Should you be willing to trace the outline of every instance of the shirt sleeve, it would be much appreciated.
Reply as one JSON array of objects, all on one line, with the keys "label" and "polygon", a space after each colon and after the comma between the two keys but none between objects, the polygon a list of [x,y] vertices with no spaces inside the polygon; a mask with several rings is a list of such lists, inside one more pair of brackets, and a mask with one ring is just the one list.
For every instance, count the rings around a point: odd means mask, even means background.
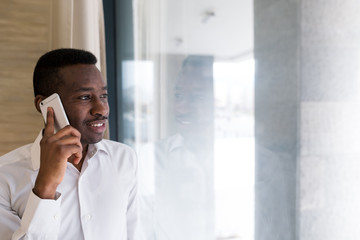
[{"label": "shirt sleeve", "polygon": [[[6,207],[6,203],[0,202],[0,226],[1,224],[0,231],[1,236],[9,236],[6,239],[18,240],[23,239],[31,240],[52,239],[57,239],[60,226],[60,212],[61,196],[58,192],[55,200],[41,199],[31,191],[28,199],[24,213],[21,219],[19,217],[16,213],[9,208]],[[0,201],[5,200],[1,198]]]}]

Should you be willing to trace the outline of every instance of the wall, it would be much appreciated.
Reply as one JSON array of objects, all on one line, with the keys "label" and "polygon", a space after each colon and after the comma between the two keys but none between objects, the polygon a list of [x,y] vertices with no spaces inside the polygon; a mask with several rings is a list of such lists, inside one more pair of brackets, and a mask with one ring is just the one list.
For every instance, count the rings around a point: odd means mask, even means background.
[{"label": "wall", "polygon": [[360,156],[359,140],[360,130],[360,93],[359,89],[360,79],[359,65],[360,61],[360,2],[356,0],[343,1],[335,0],[328,1],[320,0],[302,0],[299,7],[301,11],[300,31],[301,37],[300,42],[301,62],[300,69],[301,75],[300,93],[301,91],[300,120],[299,130],[300,136],[300,148],[298,160],[299,177],[298,182],[299,188],[298,197],[299,239],[315,240],[359,239],[360,231],[359,227],[360,205],[360,166],[359,162]]},{"label": "wall", "polygon": [[360,130],[360,90],[360,74],[359,70],[360,58],[360,1],[320,0],[273,0],[269,1],[255,0],[255,41],[256,81],[255,94],[256,128],[256,240],[269,239],[286,240],[290,239],[313,240],[359,239],[360,231],[358,227],[360,212],[360,166],[359,162],[360,156],[359,140]]},{"label": "wall", "polygon": [[1,0],[0,5],[0,114],[0,155],[20,146],[33,141],[36,137],[43,124],[41,116],[36,110],[33,103],[32,78],[33,69],[39,56],[48,50],[49,15],[50,1],[44,0],[34,0],[30,1],[24,0]]}]

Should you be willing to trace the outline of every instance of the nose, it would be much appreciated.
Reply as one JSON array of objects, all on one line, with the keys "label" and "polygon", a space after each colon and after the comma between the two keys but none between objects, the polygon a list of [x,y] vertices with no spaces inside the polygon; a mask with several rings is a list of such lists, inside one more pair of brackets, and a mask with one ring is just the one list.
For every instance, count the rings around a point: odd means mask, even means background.
[{"label": "nose", "polygon": [[109,113],[109,106],[107,100],[99,98],[95,98],[97,99],[93,99],[92,103],[92,107],[90,113],[94,116],[105,116],[107,117]]}]

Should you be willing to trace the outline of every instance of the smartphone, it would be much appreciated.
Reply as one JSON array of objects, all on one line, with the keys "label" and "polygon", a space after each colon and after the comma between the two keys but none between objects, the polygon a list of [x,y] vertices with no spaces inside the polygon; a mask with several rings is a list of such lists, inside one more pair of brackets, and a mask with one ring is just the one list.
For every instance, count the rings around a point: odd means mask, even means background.
[{"label": "smartphone", "polygon": [[52,107],[54,111],[55,119],[54,125],[55,131],[56,132],[68,125],[70,125],[64,109],[62,103],[58,94],[56,93],[53,94],[42,101],[40,103],[40,108],[44,119],[46,124],[47,118],[47,109],[48,107]]}]

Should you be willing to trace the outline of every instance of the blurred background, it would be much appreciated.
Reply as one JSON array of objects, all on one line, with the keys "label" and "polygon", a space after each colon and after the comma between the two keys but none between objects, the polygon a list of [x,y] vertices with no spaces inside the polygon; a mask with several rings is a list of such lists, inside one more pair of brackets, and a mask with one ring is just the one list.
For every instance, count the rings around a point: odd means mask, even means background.
[{"label": "blurred background", "polygon": [[323,240],[358,239],[360,235],[357,220],[360,215],[360,180],[359,115],[360,3],[355,0],[346,1],[300,0],[222,0],[103,0],[0,0],[0,9],[0,155],[34,140],[43,123],[33,104],[32,71],[39,56],[51,49],[62,47],[82,48],[93,52],[99,59],[98,66],[107,82],[111,112],[107,138],[126,143],[136,149],[139,159],[139,182],[140,231],[142,239],[181,240],[221,239],[246,240]]}]

